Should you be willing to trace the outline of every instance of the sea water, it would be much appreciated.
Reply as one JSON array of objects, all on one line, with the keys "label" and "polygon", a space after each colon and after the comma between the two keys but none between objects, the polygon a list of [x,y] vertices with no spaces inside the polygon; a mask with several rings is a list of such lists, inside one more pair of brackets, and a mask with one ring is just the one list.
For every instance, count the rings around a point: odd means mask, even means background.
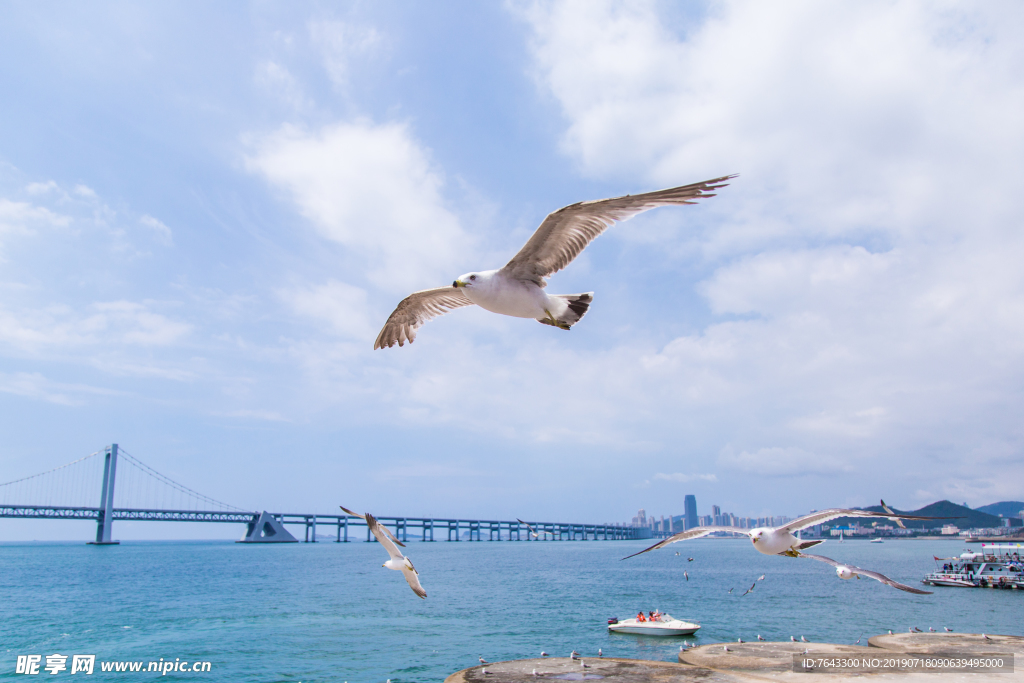
[{"label": "sea water", "polygon": [[[0,680],[16,680],[17,655],[68,655],[67,670],[52,675],[39,668],[46,681],[71,676],[71,654],[96,655],[95,670],[84,680],[329,681],[441,681],[452,672],[487,661],[538,657],[542,651],[564,658],[574,649],[584,657],[609,656],[674,661],[680,645],[756,639],[781,640],[804,636],[811,641],[850,644],[887,631],[904,632],[912,628],[1024,635],[1024,591],[933,587],[934,595],[911,595],[868,579],[840,581],[830,566],[809,560],[759,555],[746,539],[704,539],[676,544],[629,560],[620,559],[650,543],[641,541],[533,542],[408,542],[408,552],[430,597],[423,601],[412,593],[400,574],[380,567],[387,555],[377,542],[248,545],[225,542],[129,542],[104,548],[77,543],[0,543]],[[959,554],[965,545],[950,541],[891,541],[881,544],[849,541],[820,545],[816,552],[878,571],[914,587],[934,565],[932,557]],[[668,638],[608,633],[607,620],[656,609],[703,625],[694,637]],[[211,662],[207,673],[102,673],[100,661],[158,661]]]}]

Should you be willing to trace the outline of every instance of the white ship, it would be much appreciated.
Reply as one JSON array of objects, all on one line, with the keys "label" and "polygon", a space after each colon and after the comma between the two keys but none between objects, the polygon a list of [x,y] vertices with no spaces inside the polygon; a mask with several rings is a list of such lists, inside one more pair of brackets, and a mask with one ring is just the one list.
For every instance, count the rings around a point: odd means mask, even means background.
[{"label": "white ship", "polygon": [[928,573],[922,582],[928,585],[937,586],[1007,588],[1014,589],[1024,589],[1024,547],[1020,544],[983,544],[979,552],[966,551],[957,557],[943,558],[934,557],[937,564],[942,563],[936,571]]}]

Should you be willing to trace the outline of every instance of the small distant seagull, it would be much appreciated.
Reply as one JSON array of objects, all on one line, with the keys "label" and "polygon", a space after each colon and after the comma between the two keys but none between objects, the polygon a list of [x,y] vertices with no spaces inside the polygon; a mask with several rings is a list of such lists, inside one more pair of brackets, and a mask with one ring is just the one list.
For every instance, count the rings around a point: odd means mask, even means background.
[{"label": "small distant seagull", "polygon": [[759,634],[758,633],[756,637],[758,641],[764,641],[765,639]]},{"label": "small distant seagull", "polygon": [[579,653],[573,649],[570,655],[570,659],[576,660],[575,659],[579,657]]},{"label": "small distant seagull", "polygon": [[598,652],[598,656],[599,658],[603,657],[603,653],[601,648],[599,648]]},{"label": "small distant seagull", "polygon": [[615,223],[660,206],[692,204],[698,199],[713,196],[712,191],[724,186],[731,175],[694,184],[647,193],[573,204],[548,215],[526,244],[505,266],[500,269],[466,273],[455,280],[450,287],[443,287],[415,292],[400,302],[385,324],[374,343],[374,349],[414,342],[418,328],[428,321],[456,308],[476,304],[491,312],[521,318],[533,318],[544,324],[567,330],[584,316],[593,300],[593,293],[554,295],[545,294],[546,278],[568,266],[590,242]]},{"label": "small distant seagull", "polygon": [[689,557],[687,558],[688,562],[693,562],[694,560],[694,558],[693,557]]},{"label": "small distant seagull", "polygon": [[[628,559],[637,555],[664,547],[672,543],[699,538],[715,532],[724,532],[745,535],[751,539],[755,550],[765,555],[786,555],[792,557],[799,557],[801,551],[822,543],[822,540],[803,540],[794,534],[804,529],[836,519],[846,517],[890,518],[892,514],[865,510],[835,508],[809,514],[796,519],[778,527],[761,527],[750,529],[728,526],[703,526],[680,532],[623,559]],[[900,514],[900,518],[925,520],[946,519],[943,517],[929,517],[906,515]]]},{"label": "small distant seagull", "polygon": [[[903,522],[898,516],[890,517],[890,520],[895,522],[899,527],[904,529],[906,528]],[[886,512],[895,515],[896,513],[888,506],[885,504],[884,500],[880,500],[881,506]]]},{"label": "small distant seagull", "polygon": [[581,659],[579,660],[582,668],[590,668],[590,666],[586,664],[585,664],[584,660]]},{"label": "small distant seagull", "polygon": [[798,556],[829,564],[835,567],[836,573],[839,578],[844,579],[860,578],[860,576],[865,576],[873,579],[900,590],[916,594],[931,594],[931,592],[918,589],[895,581],[880,573],[860,568],[853,565],[840,563],[830,558],[818,555],[802,553]]},{"label": "small distant seagull", "polygon": [[924,632],[916,626],[912,628],[914,632],[919,633]]},{"label": "small distant seagull", "polygon": [[929,632],[936,632],[934,628],[930,627],[929,628]]},{"label": "small distant seagull", "polygon": [[890,628],[888,631],[889,636],[890,635],[894,635],[893,631]]},{"label": "small distant seagull", "polygon": [[737,641],[739,643],[743,643],[746,642],[742,640],[742,638],[738,638]]},{"label": "small distant seagull", "polygon": [[678,556],[681,554],[677,551],[676,553],[675,551],[675,555]]},{"label": "small distant seagull", "polygon": [[755,581],[750,588],[746,591],[740,596],[742,597],[752,592],[756,586],[756,581]]},{"label": "small distant seagull", "polygon": [[734,588],[730,588],[728,592],[730,595],[733,592]]},{"label": "small distant seagull", "polygon": [[810,642],[803,636],[801,636],[800,641],[806,643]]},{"label": "small distant seagull", "polygon": [[723,650],[727,652],[731,651],[729,649],[726,644],[726,646],[723,646]]},{"label": "small distant seagull", "polygon": [[485,669],[487,668],[482,668],[481,671],[482,674],[487,675],[489,672]]},{"label": "small distant seagull", "polygon": [[860,639],[859,637],[855,643],[857,645],[859,645],[861,641],[861,637]]},{"label": "small distant seagull", "polygon": [[984,633],[983,632],[982,637],[983,639],[988,640],[992,640],[991,638]]},{"label": "small distant seagull", "polygon": [[793,636],[791,636],[791,641],[793,642],[797,642],[797,639]]},{"label": "small distant seagull", "polygon": [[[526,526],[529,530],[530,535],[534,538],[538,538],[539,534],[531,525],[517,518],[518,522]],[[554,532],[546,530],[542,530],[540,533],[545,533],[549,534],[554,535]]]},{"label": "small distant seagull", "polygon": [[687,582],[689,580],[688,573],[687,571],[684,571],[684,577]]},{"label": "small distant seagull", "polygon": [[544,651],[543,651],[539,654],[543,657],[546,657],[550,655]]},{"label": "small distant seagull", "polygon": [[531,675],[533,676],[537,676],[537,670],[534,668],[532,671]]},{"label": "small distant seagull", "polygon": [[944,630],[947,632],[952,632],[952,629],[948,628],[949,627],[944,627]]},{"label": "small distant seagull", "polygon": [[757,578],[757,581],[760,581],[765,580],[766,576],[767,575],[762,574],[761,576]]},{"label": "small distant seagull", "polygon": [[801,653],[804,654],[809,654],[809,649],[808,649],[804,648],[806,649]]},{"label": "small distant seagull", "polygon": [[386,568],[402,572],[410,587],[417,596],[425,599],[427,594],[419,582],[418,573],[410,560],[402,554],[398,547],[401,543],[391,535],[383,525],[379,524],[372,514],[358,515],[342,508],[347,513],[364,519],[370,531],[385,549],[391,558],[382,565]]},{"label": "small distant seagull", "polygon": [[487,661],[481,656],[479,659],[480,664],[485,664],[490,663]]}]

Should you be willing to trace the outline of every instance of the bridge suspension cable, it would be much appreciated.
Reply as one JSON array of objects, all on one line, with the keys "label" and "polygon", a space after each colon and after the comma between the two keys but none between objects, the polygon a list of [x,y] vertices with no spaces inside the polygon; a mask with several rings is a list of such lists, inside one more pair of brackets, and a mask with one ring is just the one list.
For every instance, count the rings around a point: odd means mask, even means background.
[{"label": "bridge suspension cable", "polygon": [[[149,509],[206,510],[228,510],[240,512],[248,511],[209,497],[181,484],[158,472],[124,450],[119,448],[119,470],[116,477],[115,498],[118,508]],[[129,467],[120,469],[126,463]]]},{"label": "bridge suspension cable", "polygon": [[60,466],[39,473],[0,484],[0,504],[60,505],[76,507],[94,507],[99,501],[99,483],[102,477],[103,459],[94,457],[101,454],[105,451],[101,449],[90,454]]}]

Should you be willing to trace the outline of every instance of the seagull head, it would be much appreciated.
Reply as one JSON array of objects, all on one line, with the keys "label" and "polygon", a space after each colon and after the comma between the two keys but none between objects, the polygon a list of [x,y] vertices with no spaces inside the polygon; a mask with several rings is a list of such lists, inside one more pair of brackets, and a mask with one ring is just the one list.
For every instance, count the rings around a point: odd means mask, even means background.
[{"label": "seagull head", "polygon": [[461,276],[454,281],[453,282],[453,288],[471,288],[478,284],[481,279],[481,274],[477,273],[468,273]]},{"label": "seagull head", "polygon": [[755,545],[759,540],[761,540],[764,535],[765,531],[762,529],[756,529],[750,533],[750,537],[752,541]]},{"label": "seagull head", "polygon": [[838,577],[845,580],[854,578],[855,574],[849,567],[842,565],[838,565],[835,570]]}]

